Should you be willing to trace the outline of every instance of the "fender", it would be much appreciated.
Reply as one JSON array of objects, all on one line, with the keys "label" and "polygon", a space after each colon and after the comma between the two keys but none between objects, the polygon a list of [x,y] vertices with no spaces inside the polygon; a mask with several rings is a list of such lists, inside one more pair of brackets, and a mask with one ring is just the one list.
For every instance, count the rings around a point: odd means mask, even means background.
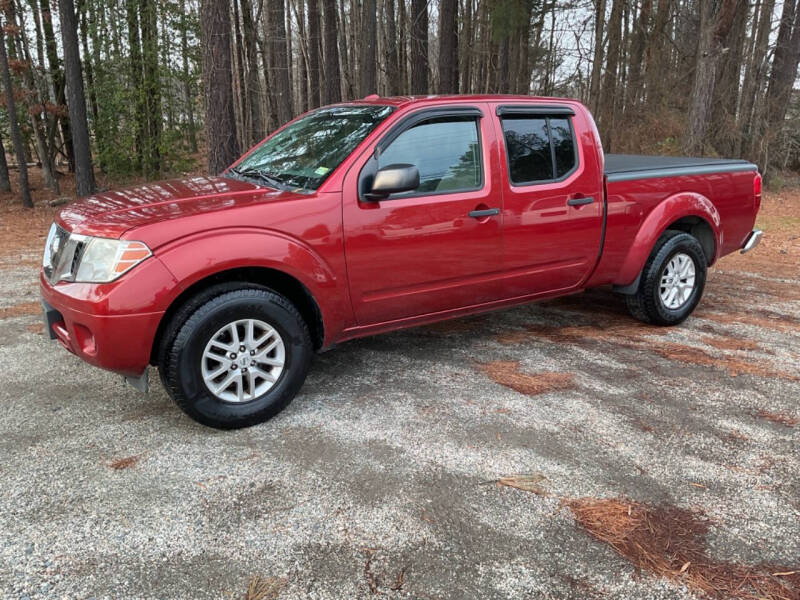
[{"label": "fender", "polygon": [[642,223],[631,245],[614,282],[616,285],[627,286],[637,279],[657,240],[672,223],[684,217],[700,217],[712,228],[715,245],[714,254],[709,262],[713,263],[717,259],[721,242],[720,215],[711,201],[701,194],[690,192],[682,192],[667,198],[652,209]]},{"label": "fender", "polygon": [[215,274],[230,270],[249,267],[274,269],[291,276],[303,284],[316,301],[322,315],[327,345],[350,317],[348,312],[346,282],[336,276],[336,272],[318,253],[301,241],[278,231],[252,227],[233,227],[212,230],[188,236],[157,250],[156,255],[179,284],[172,291],[163,311],[186,289],[199,281]]}]

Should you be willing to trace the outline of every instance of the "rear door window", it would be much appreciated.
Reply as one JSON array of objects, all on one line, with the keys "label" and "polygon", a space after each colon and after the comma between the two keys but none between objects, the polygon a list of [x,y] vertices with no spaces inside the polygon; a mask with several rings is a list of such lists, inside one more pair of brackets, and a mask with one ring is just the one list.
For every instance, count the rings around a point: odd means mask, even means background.
[{"label": "rear door window", "polygon": [[569,174],[577,166],[577,156],[572,127],[569,119],[561,117],[515,115],[503,117],[502,122],[508,160],[509,178],[514,185],[525,185],[558,180]]}]

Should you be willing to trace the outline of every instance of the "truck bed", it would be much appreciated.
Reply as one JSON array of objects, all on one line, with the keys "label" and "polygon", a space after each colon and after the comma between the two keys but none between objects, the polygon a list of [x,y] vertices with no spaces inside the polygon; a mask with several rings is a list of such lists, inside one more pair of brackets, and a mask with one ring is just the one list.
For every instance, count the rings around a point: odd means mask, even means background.
[{"label": "truck bed", "polygon": [[604,172],[608,181],[624,181],[638,179],[692,175],[699,175],[713,173],[757,170],[756,165],[742,159],[727,159],[661,156],[632,155],[620,154],[606,154]]}]

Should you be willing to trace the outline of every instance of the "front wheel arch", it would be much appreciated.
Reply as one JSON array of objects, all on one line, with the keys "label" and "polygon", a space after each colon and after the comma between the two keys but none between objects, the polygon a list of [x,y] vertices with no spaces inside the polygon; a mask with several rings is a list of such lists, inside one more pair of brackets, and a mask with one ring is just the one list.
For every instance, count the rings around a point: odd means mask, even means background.
[{"label": "front wheel arch", "polygon": [[159,364],[166,347],[177,333],[176,321],[182,321],[178,315],[190,312],[214,296],[245,286],[255,287],[275,292],[292,302],[308,326],[314,350],[318,351],[323,347],[325,336],[325,326],[321,310],[317,301],[303,283],[285,272],[265,267],[247,267],[225,270],[208,276],[195,282],[180,293],[171,303],[162,317],[153,340],[150,355],[150,364],[155,366]]}]

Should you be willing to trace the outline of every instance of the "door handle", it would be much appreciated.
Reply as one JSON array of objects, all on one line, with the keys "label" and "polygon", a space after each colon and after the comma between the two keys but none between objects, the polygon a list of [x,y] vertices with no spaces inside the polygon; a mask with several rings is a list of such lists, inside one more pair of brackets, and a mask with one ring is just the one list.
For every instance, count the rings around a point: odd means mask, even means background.
[{"label": "door handle", "polygon": [[594,202],[594,197],[580,197],[578,198],[572,198],[568,200],[568,205],[573,206],[580,206],[590,204]]},{"label": "door handle", "polygon": [[489,208],[491,209],[475,210],[469,212],[469,217],[474,218],[482,218],[497,215],[501,212],[499,208]]}]

